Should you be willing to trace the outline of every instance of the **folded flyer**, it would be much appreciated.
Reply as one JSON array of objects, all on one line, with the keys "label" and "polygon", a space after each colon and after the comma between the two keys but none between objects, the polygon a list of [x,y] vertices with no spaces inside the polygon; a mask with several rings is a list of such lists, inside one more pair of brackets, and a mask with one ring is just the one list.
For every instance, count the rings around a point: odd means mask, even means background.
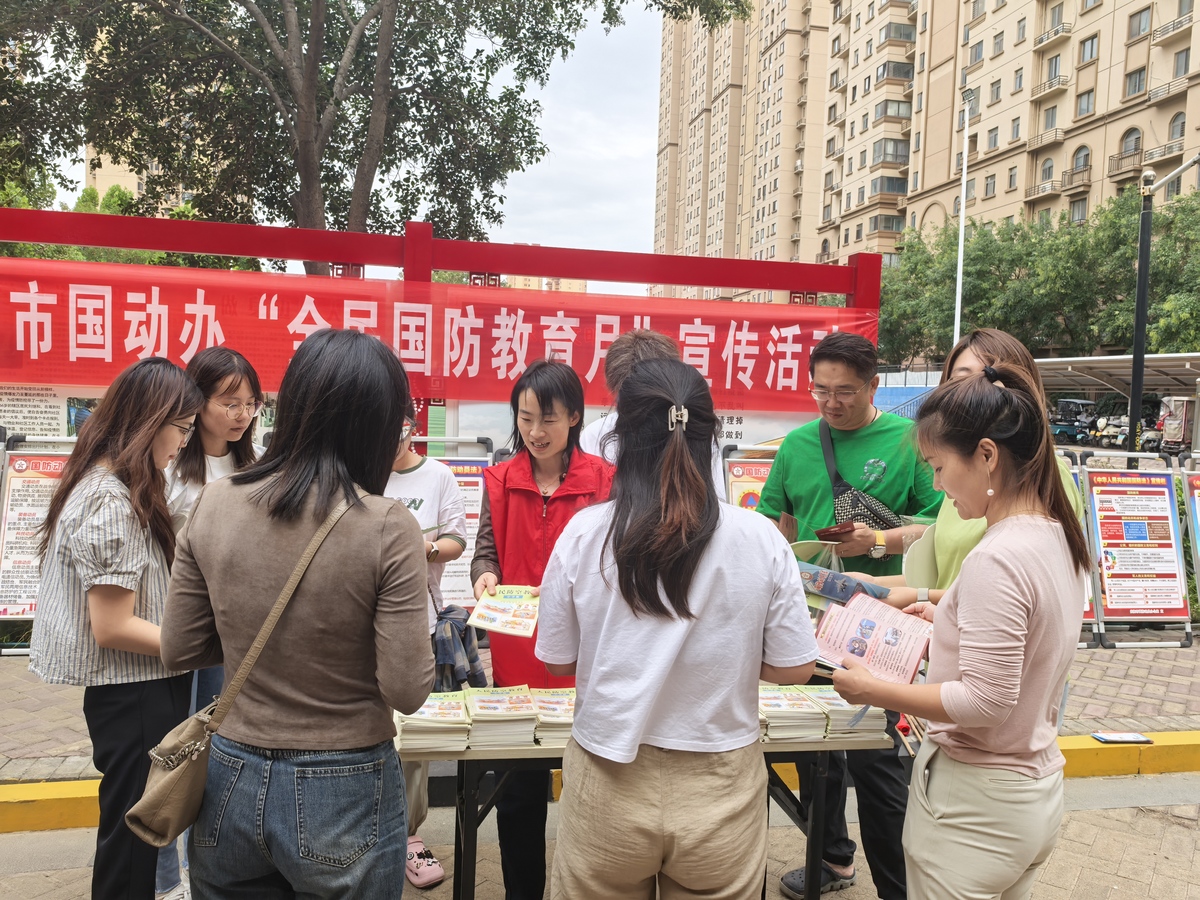
[{"label": "folded flyer", "polygon": [[499,585],[494,597],[485,591],[480,597],[468,621],[468,625],[499,633],[528,638],[532,637],[535,631],[538,617],[538,598],[532,594],[533,587],[528,586]]},{"label": "folded flyer", "polygon": [[856,594],[845,606],[831,605],[821,622],[816,637],[822,660],[837,667],[843,667],[845,658],[852,656],[863,662],[876,677],[894,683],[911,683],[915,678],[928,647],[933,625],[916,616],[907,614],[865,594]]},{"label": "folded flyer", "polygon": [[815,594],[845,604],[855,595],[861,593],[879,599],[887,597],[889,593],[889,588],[861,581],[848,574],[834,571],[830,569],[810,564],[798,559],[797,564],[799,568],[802,581],[807,592]]}]

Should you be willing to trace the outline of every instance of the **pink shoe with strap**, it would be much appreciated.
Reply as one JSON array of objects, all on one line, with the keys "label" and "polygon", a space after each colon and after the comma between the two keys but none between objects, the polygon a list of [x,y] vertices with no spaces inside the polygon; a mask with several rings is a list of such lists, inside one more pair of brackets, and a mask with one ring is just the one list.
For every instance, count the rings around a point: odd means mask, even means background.
[{"label": "pink shoe with strap", "polygon": [[445,879],[446,874],[441,864],[427,848],[419,837],[414,835],[408,838],[408,849],[406,863],[406,875],[408,880],[415,888],[429,888],[439,884]]}]

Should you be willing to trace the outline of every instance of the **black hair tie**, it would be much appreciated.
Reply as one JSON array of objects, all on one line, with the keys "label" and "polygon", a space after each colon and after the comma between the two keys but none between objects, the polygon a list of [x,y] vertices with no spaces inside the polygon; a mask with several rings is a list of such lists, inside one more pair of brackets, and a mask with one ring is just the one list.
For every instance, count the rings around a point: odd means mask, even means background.
[{"label": "black hair tie", "polygon": [[999,380],[1000,376],[996,369],[989,365],[983,367],[983,373],[989,382],[994,383]]}]

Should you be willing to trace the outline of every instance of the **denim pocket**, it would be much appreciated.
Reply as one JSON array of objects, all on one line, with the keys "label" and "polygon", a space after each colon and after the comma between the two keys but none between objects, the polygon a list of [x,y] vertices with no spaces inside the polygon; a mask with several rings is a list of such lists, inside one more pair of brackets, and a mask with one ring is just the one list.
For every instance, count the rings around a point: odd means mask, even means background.
[{"label": "denim pocket", "polygon": [[367,764],[339,767],[300,768],[295,771],[299,844],[301,858],[339,867],[349,866],[378,842],[380,809],[384,776],[385,760],[380,759]]},{"label": "denim pocket", "polygon": [[218,844],[220,827],[225,810],[243,765],[243,761],[223,753],[214,747],[210,747],[210,751],[204,796],[197,820],[192,827],[192,838],[197,846],[214,847]]}]

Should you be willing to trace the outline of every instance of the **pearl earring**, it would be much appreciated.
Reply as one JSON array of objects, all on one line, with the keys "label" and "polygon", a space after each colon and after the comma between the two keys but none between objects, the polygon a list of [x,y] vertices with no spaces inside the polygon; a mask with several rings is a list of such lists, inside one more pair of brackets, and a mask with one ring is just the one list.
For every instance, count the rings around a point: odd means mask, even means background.
[{"label": "pearl earring", "polygon": [[989,497],[993,497],[995,495],[995,491],[991,488],[990,483],[990,470],[988,473],[988,488],[985,494]]}]

